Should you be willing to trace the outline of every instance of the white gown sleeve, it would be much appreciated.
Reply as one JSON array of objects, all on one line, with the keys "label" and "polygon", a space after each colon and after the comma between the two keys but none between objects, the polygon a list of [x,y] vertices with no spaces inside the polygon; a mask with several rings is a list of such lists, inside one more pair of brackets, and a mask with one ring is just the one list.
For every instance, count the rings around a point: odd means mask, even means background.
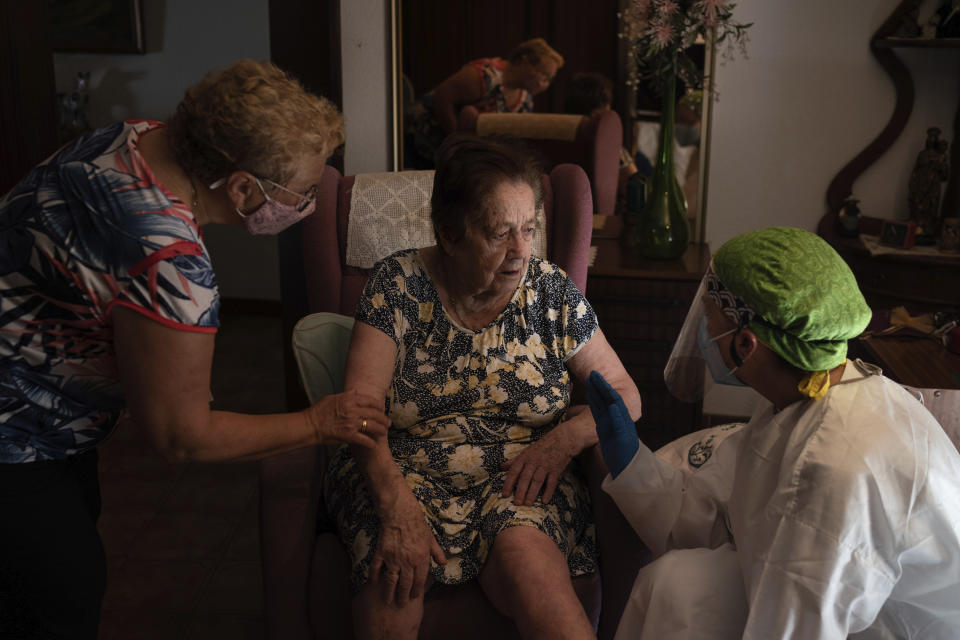
[{"label": "white gown sleeve", "polygon": [[601,486],[614,500],[640,538],[656,557],[673,548],[717,547],[731,540],[727,523],[727,505],[732,487],[738,446],[742,429],[738,428],[724,438],[701,466],[695,468],[683,463],[692,444],[702,440],[710,430],[690,434],[654,453],[641,442],[638,451],[625,469],[615,479],[608,475]]}]

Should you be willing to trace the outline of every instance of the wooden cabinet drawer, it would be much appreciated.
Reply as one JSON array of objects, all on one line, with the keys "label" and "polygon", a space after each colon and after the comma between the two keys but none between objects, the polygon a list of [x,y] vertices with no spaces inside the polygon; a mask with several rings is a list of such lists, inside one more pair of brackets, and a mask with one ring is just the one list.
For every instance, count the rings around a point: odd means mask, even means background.
[{"label": "wooden cabinet drawer", "polygon": [[626,301],[622,303],[606,302],[597,302],[593,299],[589,300],[605,333],[608,333],[607,326],[612,322],[631,325],[644,325],[648,327],[663,326],[676,327],[678,331],[684,321],[690,303],[685,301],[677,301],[677,304],[668,307],[664,306],[638,306],[631,301]]},{"label": "wooden cabinet drawer", "polygon": [[596,282],[591,280],[587,295],[588,300],[597,312],[599,317],[614,317],[620,320],[646,324],[681,324],[698,285],[688,283],[631,281],[612,279],[600,279]]},{"label": "wooden cabinet drawer", "polygon": [[697,288],[694,283],[628,281],[613,279],[601,279],[597,285],[591,281],[587,296],[605,333],[609,335],[635,336],[639,333],[635,328],[624,331],[620,328],[643,326],[643,334],[664,326],[677,327],[670,339],[675,339],[677,331],[682,324]]},{"label": "wooden cabinet drawer", "polygon": [[599,325],[611,343],[616,342],[624,348],[648,350],[655,349],[670,351],[683,323],[654,324],[634,322],[627,318],[611,313],[606,313],[601,316],[599,311],[597,314]]},{"label": "wooden cabinet drawer", "polygon": [[873,256],[842,252],[843,257],[849,264],[868,303],[875,308],[885,308],[896,304],[903,305],[912,310],[927,308],[960,307],[960,287],[957,282],[960,277],[960,261],[954,264],[929,262],[917,260],[906,261],[893,256]]},{"label": "wooden cabinet drawer", "polygon": [[633,279],[618,277],[595,276],[591,275],[588,280],[587,292],[589,297],[611,297],[657,300],[690,299],[694,295],[699,285],[699,280],[681,280]]},{"label": "wooden cabinet drawer", "polygon": [[662,381],[664,368],[670,355],[670,348],[647,349],[643,348],[636,349],[626,348],[620,343],[612,342],[613,347],[624,366],[635,381]]}]

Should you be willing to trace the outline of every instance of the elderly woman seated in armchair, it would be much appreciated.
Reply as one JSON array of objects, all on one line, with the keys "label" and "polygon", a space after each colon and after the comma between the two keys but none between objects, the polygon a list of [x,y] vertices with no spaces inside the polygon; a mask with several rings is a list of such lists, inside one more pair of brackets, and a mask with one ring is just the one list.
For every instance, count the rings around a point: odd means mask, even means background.
[{"label": "elderly woman seated in armchair", "polygon": [[457,584],[476,579],[494,606],[514,620],[523,636],[584,638],[595,636],[572,585],[571,576],[595,571],[596,549],[589,494],[574,457],[598,441],[591,413],[570,405],[569,376],[581,379],[598,369],[624,397],[633,417],[639,417],[641,397],[604,336],[585,297],[559,267],[531,256],[531,242],[536,231],[535,212],[541,197],[541,174],[529,158],[501,141],[454,135],[441,146],[431,202],[436,246],[398,252],[377,263],[358,306],[345,376],[345,387],[384,398],[392,427],[372,450],[343,446],[332,455],[325,484],[325,503],[352,561],[353,625],[359,637],[415,638],[421,621],[424,593],[433,583]]}]

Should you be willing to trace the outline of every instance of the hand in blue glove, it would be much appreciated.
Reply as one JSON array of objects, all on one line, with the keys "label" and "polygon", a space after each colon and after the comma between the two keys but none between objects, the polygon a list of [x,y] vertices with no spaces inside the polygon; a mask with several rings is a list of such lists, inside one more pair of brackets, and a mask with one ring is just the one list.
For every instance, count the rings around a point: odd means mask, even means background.
[{"label": "hand in blue glove", "polygon": [[639,448],[639,441],[634,423],[621,397],[606,381],[598,371],[592,371],[586,382],[588,401],[590,409],[595,421],[602,454],[609,471],[614,478],[630,463]]}]

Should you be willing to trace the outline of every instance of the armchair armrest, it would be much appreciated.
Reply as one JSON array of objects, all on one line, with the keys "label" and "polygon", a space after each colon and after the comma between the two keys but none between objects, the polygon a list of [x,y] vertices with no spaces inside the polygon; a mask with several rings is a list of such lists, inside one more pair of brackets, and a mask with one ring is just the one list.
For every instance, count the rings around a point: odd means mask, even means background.
[{"label": "armchair armrest", "polygon": [[313,637],[308,621],[307,587],[316,537],[316,519],[322,484],[322,461],[324,454],[320,447],[312,446],[264,459],[260,464],[260,538],[266,634],[268,638],[296,639]]}]

